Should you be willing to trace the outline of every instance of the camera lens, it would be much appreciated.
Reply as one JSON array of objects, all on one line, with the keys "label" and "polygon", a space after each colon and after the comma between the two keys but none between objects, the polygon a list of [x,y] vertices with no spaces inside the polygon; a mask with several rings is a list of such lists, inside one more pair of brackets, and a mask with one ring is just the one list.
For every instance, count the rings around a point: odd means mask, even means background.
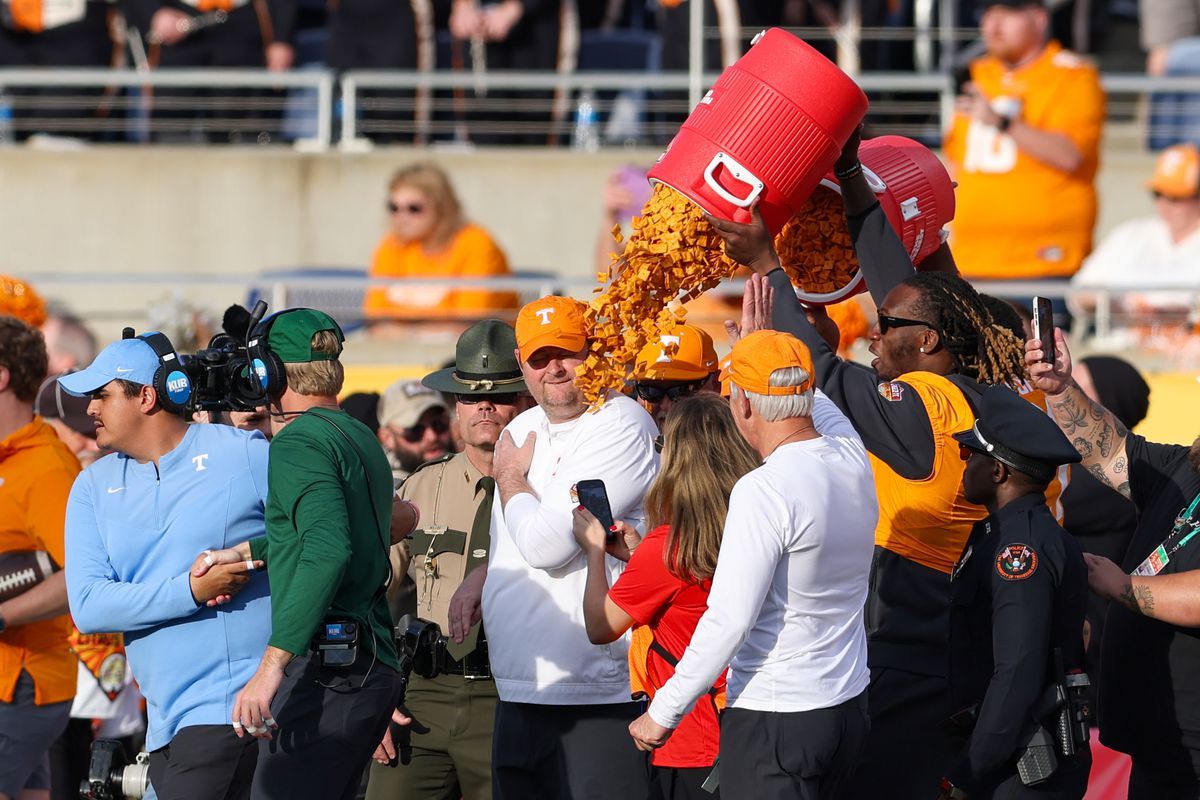
[{"label": "camera lens", "polygon": [[344,624],[343,630],[346,635],[351,636],[356,633],[356,623],[349,622]]}]

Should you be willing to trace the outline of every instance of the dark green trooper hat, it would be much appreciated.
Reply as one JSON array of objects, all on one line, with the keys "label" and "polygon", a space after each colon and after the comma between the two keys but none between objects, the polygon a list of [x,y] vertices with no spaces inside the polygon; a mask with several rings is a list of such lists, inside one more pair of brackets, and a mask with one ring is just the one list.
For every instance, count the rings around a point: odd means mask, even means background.
[{"label": "dark green trooper hat", "polygon": [[[283,311],[270,321],[270,326],[267,336],[267,344],[283,363],[306,363],[316,361],[336,360],[342,349],[340,343],[345,341],[344,334],[336,322],[328,315],[318,310],[303,308]],[[322,331],[332,331],[336,333],[339,343],[338,352],[334,354],[312,351],[312,339],[315,334]]]},{"label": "dark green trooper hat", "polygon": [[475,324],[459,337],[456,347],[455,366],[432,372],[422,379],[422,384],[433,390],[451,394],[474,395],[488,395],[514,393],[527,391],[520,367],[514,352],[517,347],[515,332],[511,326],[497,319],[487,319]]}]

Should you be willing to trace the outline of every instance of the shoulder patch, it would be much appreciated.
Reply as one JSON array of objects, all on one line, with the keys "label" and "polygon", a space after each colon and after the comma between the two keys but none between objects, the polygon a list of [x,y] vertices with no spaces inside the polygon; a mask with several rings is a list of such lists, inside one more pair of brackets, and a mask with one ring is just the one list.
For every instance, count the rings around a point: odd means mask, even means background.
[{"label": "shoulder patch", "polygon": [[1027,545],[1020,542],[1004,546],[997,556],[995,565],[997,573],[1001,578],[1007,581],[1023,580],[1033,575],[1037,569],[1039,560],[1037,554]]},{"label": "shoulder patch", "polygon": [[1073,69],[1085,67],[1089,65],[1087,61],[1077,54],[1071,51],[1063,50],[1054,55],[1051,60],[1054,66],[1064,68]]},{"label": "shoulder patch", "polygon": [[414,469],[409,475],[409,478],[426,468],[432,466],[445,463],[452,459],[457,453],[448,453],[443,456],[423,463]]},{"label": "shoulder patch", "polygon": [[877,388],[880,395],[886,400],[893,402],[899,402],[902,398],[905,386],[897,381],[879,383]]}]

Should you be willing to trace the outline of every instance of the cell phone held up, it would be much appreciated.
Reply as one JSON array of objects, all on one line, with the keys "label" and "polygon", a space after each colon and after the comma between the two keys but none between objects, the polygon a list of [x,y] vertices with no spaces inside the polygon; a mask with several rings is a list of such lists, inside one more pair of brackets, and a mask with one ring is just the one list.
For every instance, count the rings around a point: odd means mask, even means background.
[{"label": "cell phone held up", "polygon": [[1032,334],[1034,338],[1040,341],[1043,354],[1042,359],[1043,363],[1053,364],[1056,356],[1055,329],[1052,307],[1050,300],[1039,296],[1034,296],[1033,303]]},{"label": "cell phone held up", "polygon": [[602,480],[597,479],[581,480],[575,486],[579,504],[597,518],[606,531],[606,540],[610,542],[616,539],[612,529],[615,524],[605,486]]}]

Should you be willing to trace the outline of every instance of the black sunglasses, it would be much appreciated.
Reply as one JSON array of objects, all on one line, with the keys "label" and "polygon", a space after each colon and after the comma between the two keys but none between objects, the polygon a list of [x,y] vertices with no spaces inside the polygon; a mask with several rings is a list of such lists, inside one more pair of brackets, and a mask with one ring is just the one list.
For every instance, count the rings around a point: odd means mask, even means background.
[{"label": "black sunglasses", "polygon": [[1152,191],[1151,194],[1154,200],[1163,200],[1174,203],[1181,203],[1196,200],[1196,196],[1179,197],[1177,196],[1167,195],[1157,191]]},{"label": "black sunglasses", "polygon": [[386,206],[387,210],[393,215],[403,210],[412,215],[417,215],[423,213],[426,209],[426,205],[418,203],[411,203],[400,205],[392,201],[387,201]]},{"label": "black sunglasses", "polygon": [[434,419],[430,423],[426,424],[419,423],[404,429],[401,434],[406,441],[412,443],[418,442],[422,439],[427,428],[432,430],[437,434],[443,434],[449,430],[449,422],[444,419]]},{"label": "black sunglasses", "polygon": [[877,316],[880,330],[880,335],[885,335],[890,329],[917,326],[923,326],[932,330],[937,331],[937,327],[927,321],[892,316],[881,314]]},{"label": "black sunglasses", "polygon": [[479,395],[457,394],[455,396],[457,402],[465,405],[473,405],[483,401],[486,401],[495,405],[514,405],[517,401],[519,397],[519,393],[498,393],[494,394]]},{"label": "black sunglasses", "polygon": [[668,398],[674,401],[682,397],[690,396],[698,391],[703,381],[691,383],[681,384],[665,387],[642,383],[635,383],[635,392],[640,399],[653,404],[661,403],[664,398]]},{"label": "black sunglasses", "polygon": [[656,453],[661,453],[665,445],[664,435],[660,434],[653,440],[653,445]]}]

